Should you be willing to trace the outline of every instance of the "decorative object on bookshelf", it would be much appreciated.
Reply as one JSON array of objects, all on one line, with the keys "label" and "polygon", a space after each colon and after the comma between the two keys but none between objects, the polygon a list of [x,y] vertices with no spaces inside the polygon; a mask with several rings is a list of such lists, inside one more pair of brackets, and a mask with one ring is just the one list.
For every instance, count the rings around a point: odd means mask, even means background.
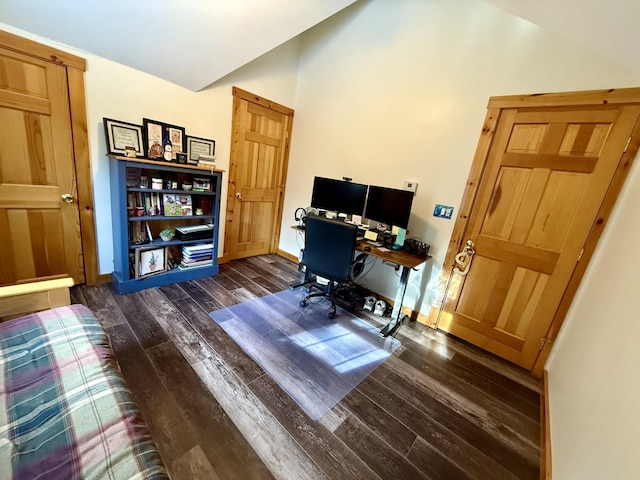
[{"label": "decorative object on bookshelf", "polygon": [[176,152],[176,157],[177,163],[182,164],[186,164],[187,162],[187,154],[185,153],[180,152]]},{"label": "decorative object on bookshelf", "polygon": [[182,184],[182,189],[186,191],[192,190],[193,186],[192,182],[186,181],[185,180]]},{"label": "decorative object on bookshelf", "polygon": [[210,179],[206,178],[198,177],[194,177],[193,179],[193,183],[192,187],[194,191],[211,191],[211,184]]},{"label": "decorative object on bookshelf", "polygon": [[172,150],[172,145],[170,141],[166,138],[163,141],[163,151],[164,149],[163,157],[165,161],[172,161],[173,157],[171,156],[173,155]]},{"label": "decorative object on bookshelf", "polygon": [[173,230],[167,229],[163,229],[159,234],[160,238],[164,241],[169,241],[173,239],[175,233]]},{"label": "decorative object on bookshelf", "polygon": [[153,247],[149,248],[137,248],[135,254],[136,254],[135,259],[136,264],[135,267],[136,278],[138,279],[164,272],[167,266],[166,257],[166,251],[165,247]]},{"label": "decorative object on bookshelf", "polygon": [[201,154],[210,155],[215,155],[215,140],[196,137],[188,136],[186,138],[187,147],[186,145],[187,155],[187,163],[197,165]]},{"label": "decorative object on bookshelf", "polygon": [[138,125],[111,119],[107,118],[103,118],[105,132],[105,136],[107,144],[107,153],[113,155],[126,155],[127,147],[133,148],[135,152],[134,156],[141,157],[145,157],[145,150],[143,146],[143,134],[142,127]]},{"label": "decorative object on bookshelf", "polygon": [[182,216],[190,216],[193,214],[192,209],[192,199],[191,195],[186,195],[182,194],[184,195],[179,195],[179,200],[181,205],[182,211]]},{"label": "decorative object on bookshelf", "polygon": [[163,207],[165,216],[182,216],[182,206],[179,195],[165,193],[163,196]]},{"label": "decorative object on bookshelf", "polygon": [[140,180],[141,170],[138,168],[132,168],[130,167],[126,169],[126,183],[127,187],[135,187],[139,186]]}]

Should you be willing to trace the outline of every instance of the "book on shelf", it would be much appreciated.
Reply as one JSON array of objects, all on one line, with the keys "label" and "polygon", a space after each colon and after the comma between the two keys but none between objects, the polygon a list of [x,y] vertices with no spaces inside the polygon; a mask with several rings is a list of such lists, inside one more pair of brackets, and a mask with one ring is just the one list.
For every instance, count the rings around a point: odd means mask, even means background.
[{"label": "book on shelf", "polygon": [[210,266],[212,266],[212,260],[209,260],[201,264],[193,265],[186,265],[182,263],[177,267],[181,270],[184,270],[200,268]]},{"label": "book on shelf", "polygon": [[206,263],[210,263],[212,260],[212,255],[207,255],[207,256],[192,258],[183,258],[180,263],[186,266],[194,266]]},{"label": "book on shelf", "polygon": [[138,222],[128,222],[128,240],[130,244],[140,244],[147,243],[153,240],[149,226],[147,222],[142,221]]},{"label": "book on shelf", "polygon": [[216,156],[214,155],[200,154],[199,158],[198,159],[198,165],[215,166]]},{"label": "book on shelf", "polygon": [[193,225],[188,225],[180,226],[176,227],[176,236],[181,240],[198,240],[211,239],[213,228],[212,222],[207,224]]},{"label": "book on shelf", "polygon": [[127,196],[127,208],[130,209],[130,216],[139,215],[149,215],[147,216],[159,215],[162,211],[162,198],[160,194],[156,192],[130,192]]},{"label": "book on shelf", "polygon": [[204,244],[184,245],[182,247],[183,253],[185,252],[190,253],[209,250],[212,251],[213,249],[213,244],[211,243],[202,243]]}]

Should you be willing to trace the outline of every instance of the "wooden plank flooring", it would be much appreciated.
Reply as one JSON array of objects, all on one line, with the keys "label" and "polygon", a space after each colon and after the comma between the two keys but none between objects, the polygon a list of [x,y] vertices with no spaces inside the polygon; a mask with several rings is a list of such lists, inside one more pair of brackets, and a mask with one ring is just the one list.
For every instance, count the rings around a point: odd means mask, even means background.
[{"label": "wooden plank flooring", "polygon": [[[297,265],[275,254],[234,261],[220,266],[220,275],[119,296],[110,285],[73,287],[71,299],[92,309],[107,329],[125,377],[174,479],[433,479],[537,479],[539,475],[539,381],[522,370],[440,331],[435,331],[415,322],[402,326],[397,336],[403,346],[319,421],[311,421],[290,397],[208,316],[208,312],[285,289],[298,276]],[[355,313],[376,326],[382,325],[381,318],[359,311]]]}]

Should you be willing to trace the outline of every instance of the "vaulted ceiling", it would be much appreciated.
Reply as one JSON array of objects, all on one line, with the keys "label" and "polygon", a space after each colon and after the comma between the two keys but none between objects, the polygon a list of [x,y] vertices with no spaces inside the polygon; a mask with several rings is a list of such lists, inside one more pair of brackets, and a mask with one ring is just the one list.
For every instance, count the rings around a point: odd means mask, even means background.
[{"label": "vaulted ceiling", "polygon": [[[358,0],[85,0],[0,0],[0,22],[55,41],[123,64],[154,75],[194,91],[200,90],[245,64],[294,37]],[[640,30],[636,25],[640,12],[640,2],[632,0],[492,0],[476,0],[489,2],[503,9],[552,31],[640,73]],[[412,0],[417,1],[449,1],[445,0]]]},{"label": "vaulted ceiling", "polygon": [[151,74],[195,91],[200,90],[245,64],[301,33],[351,4],[357,0],[0,0],[0,22],[55,41],[117,62]]}]

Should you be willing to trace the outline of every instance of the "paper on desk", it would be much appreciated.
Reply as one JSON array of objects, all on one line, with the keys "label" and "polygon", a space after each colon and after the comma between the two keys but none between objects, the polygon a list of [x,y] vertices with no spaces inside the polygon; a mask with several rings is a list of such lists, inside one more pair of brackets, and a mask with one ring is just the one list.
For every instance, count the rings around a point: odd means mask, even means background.
[{"label": "paper on desk", "polygon": [[377,247],[378,250],[382,252],[390,252],[390,250],[388,248],[384,247]]}]

